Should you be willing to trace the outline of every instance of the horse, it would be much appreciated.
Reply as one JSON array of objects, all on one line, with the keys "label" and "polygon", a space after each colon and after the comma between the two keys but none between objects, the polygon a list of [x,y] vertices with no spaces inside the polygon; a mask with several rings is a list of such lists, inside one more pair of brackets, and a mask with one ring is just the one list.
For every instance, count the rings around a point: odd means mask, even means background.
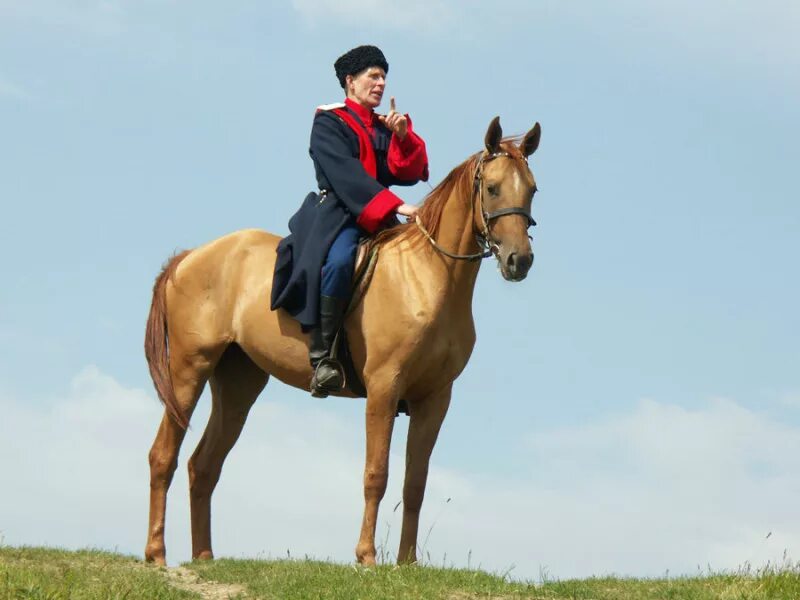
[{"label": "horse", "polygon": [[[431,454],[450,403],[452,385],[469,360],[476,339],[471,302],[481,259],[495,255],[504,279],[514,281],[524,280],[534,260],[528,231],[536,182],[526,160],[539,146],[541,131],[539,122],[523,137],[503,138],[499,117],[491,121],[484,139],[485,149],[469,157],[429,193],[414,220],[382,231],[374,239],[379,251],[369,285],[346,316],[344,326],[354,364],[366,389],[366,448],[363,522],[355,551],[357,562],[368,566],[376,563],[375,531],[379,506],[386,490],[391,437],[398,403],[405,400],[409,416],[399,563],[416,562],[418,527]],[[220,476],[224,460],[239,436],[251,407],[272,376],[294,387],[308,389],[312,374],[308,359],[308,336],[287,312],[268,310],[278,236],[254,229],[235,232],[169,259],[155,281],[145,337],[145,354],[156,391],[165,409],[149,454],[150,476],[149,525],[144,559],[159,565],[166,565],[165,530],[166,498],[189,421],[206,382],[211,385],[212,407],[207,427],[188,463],[193,559],[213,559],[211,540],[211,497]]]}]

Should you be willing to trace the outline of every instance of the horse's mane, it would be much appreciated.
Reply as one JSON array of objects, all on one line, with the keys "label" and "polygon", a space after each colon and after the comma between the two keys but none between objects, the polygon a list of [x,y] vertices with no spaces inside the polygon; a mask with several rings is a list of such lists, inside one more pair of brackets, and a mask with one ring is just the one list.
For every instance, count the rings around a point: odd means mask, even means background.
[{"label": "horse's mane", "polygon": [[[433,237],[437,234],[445,205],[456,188],[469,190],[472,183],[471,177],[478,159],[479,153],[470,157],[451,171],[425,198],[417,214],[423,226]],[[413,220],[406,223],[386,229],[378,233],[374,239],[377,244],[383,244],[401,236],[423,236]]]},{"label": "horse's mane", "polygon": [[[457,188],[468,198],[472,190],[474,172],[482,151],[472,155],[459,165],[452,169],[448,175],[425,197],[417,214],[423,227],[435,238],[439,228],[446,203]],[[375,235],[374,240],[375,244],[384,244],[401,236],[411,239],[423,237],[423,233],[413,220],[406,223],[386,229]],[[501,149],[515,158],[524,159],[518,147],[521,136],[513,136],[502,139]]]}]

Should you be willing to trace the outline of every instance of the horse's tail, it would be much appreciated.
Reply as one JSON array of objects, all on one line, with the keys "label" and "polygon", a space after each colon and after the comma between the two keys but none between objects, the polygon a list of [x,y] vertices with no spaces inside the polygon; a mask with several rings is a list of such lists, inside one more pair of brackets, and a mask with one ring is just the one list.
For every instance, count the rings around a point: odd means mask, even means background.
[{"label": "horse's tail", "polygon": [[188,419],[178,405],[172,383],[169,367],[169,357],[168,336],[166,314],[166,285],[175,272],[179,264],[191,251],[187,250],[173,256],[164,266],[154,285],[151,306],[147,321],[144,348],[149,370],[157,393],[167,412],[181,428],[186,429],[189,423]]}]

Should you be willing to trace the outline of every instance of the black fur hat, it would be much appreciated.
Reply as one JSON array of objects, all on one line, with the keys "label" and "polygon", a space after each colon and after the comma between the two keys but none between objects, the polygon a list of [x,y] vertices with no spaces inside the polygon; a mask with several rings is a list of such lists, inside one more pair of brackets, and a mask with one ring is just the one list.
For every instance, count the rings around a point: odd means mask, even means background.
[{"label": "black fur hat", "polygon": [[335,72],[342,88],[346,88],[346,75],[355,75],[368,68],[376,66],[381,68],[388,74],[389,66],[381,50],[375,46],[369,45],[362,45],[351,50],[339,57],[334,64]]}]

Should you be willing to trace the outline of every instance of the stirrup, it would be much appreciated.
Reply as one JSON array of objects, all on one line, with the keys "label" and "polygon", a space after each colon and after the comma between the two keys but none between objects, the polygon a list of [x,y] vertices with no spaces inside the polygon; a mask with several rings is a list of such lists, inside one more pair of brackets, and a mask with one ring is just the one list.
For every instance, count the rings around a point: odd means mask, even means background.
[{"label": "stirrup", "polygon": [[[312,397],[321,398],[325,398],[331,393],[337,392],[346,388],[346,378],[343,366],[337,359],[331,358],[323,358],[317,365],[311,380],[310,391]],[[322,382],[318,380],[318,373],[322,367],[335,371],[335,373],[328,377],[327,380],[334,379],[337,374],[341,381],[341,385],[333,385],[327,381]]]}]

